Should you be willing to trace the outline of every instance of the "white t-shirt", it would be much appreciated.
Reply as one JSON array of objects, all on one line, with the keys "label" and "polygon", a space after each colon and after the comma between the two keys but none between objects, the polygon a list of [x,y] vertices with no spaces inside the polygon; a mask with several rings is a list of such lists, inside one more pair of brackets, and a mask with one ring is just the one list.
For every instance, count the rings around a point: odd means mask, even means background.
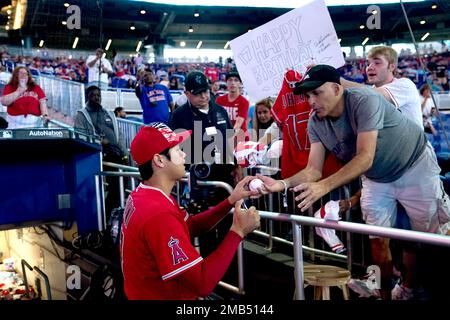
[{"label": "white t-shirt", "polygon": [[178,97],[177,98],[175,102],[175,103],[177,106],[181,106],[188,102],[187,96],[184,93],[182,94]]},{"label": "white t-shirt", "polygon": [[[99,80],[99,69],[100,61],[104,65],[102,66],[110,72],[114,72],[110,63],[107,59],[103,58],[101,60],[96,61],[95,65],[93,67],[89,67],[89,63],[96,59],[96,55],[91,55],[86,59],[86,64],[89,70],[88,75],[88,82],[94,82]],[[100,81],[103,82],[108,83],[108,74],[103,72],[100,76]]]},{"label": "white t-shirt", "polygon": [[423,128],[423,122],[421,105],[421,101],[419,93],[414,83],[410,79],[404,78],[399,79],[395,78],[391,83],[386,84],[381,87],[387,91],[395,105],[403,114]]},{"label": "white t-shirt", "polygon": [[[426,102],[425,105],[422,110],[422,114],[427,118],[429,118],[431,115],[431,110],[434,105],[431,97],[429,97]],[[425,99],[425,97],[421,96],[421,105]]]}]

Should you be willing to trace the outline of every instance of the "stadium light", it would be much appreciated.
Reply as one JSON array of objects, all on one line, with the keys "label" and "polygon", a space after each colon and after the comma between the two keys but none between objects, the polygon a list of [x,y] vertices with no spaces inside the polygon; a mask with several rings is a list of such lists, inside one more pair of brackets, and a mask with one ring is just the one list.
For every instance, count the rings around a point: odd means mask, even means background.
[{"label": "stadium light", "polygon": [[340,44],[342,39],[340,38],[339,38],[338,41]]},{"label": "stadium light", "polygon": [[229,47],[230,43],[231,42],[227,41],[224,47],[225,50]]},{"label": "stadium light", "polygon": [[431,7],[433,10],[437,9],[437,7],[438,7],[436,3],[433,3]]},{"label": "stadium light", "polygon": [[61,25],[67,25],[67,22],[65,21],[60,22],[63,24]]},{"label": "stadium light", "polygon": [[110,46],[112,42],[112,39],[108,39],[108,41],[105,48],[106,51],[109,50]]},{"label": "stadium light", "polygon": [[196,48],[199,49],[201,48],[203,42],[201,41],[199,41]]},{"label": "stadium light", "polygon": [[421,25],[423,25],[427,22],[426,21],[425,19],[421,19],[420,22]]},{"label": "stadium light", "polygon": [[365,26],[361,24],[359,27],[360,30],[361,28],[361,30],[365,28]]},{"label": "stadium light", "polygon": [[142,8],[140,11],[140,14],[145,15],[146,14],[146,10]]},{"label": "stadium light", "polygon": [[369,37],[366,37],[362,43],[362,46],[367,45],[365,44],[369,41]]},{"label": "stadium light", "polygon": [[70,5],[70,4],[66,2],[65,4],[64,2],[64,7],[68,8]]},{"label": "stadium light", "polygon": [[190,32],[188,33],[193,33],[194,31],[193,27],[191,25],[188,30]]},{"label": "stadium light", "polygon": [[377,10],[373,10],[372,13],[374,15],[375,15],[379,12]]},{"label": "stadium light", "polygon": [[12,11],[11,10],[7,10],[7,14],[10,15],[11,15]]},{"label": "stadium light", "polygon": [[44,40],[40,40],[39,45],[39,47],[43,47],[44,43]]},{"label": "stadium light", "polygon": [[136,29],[134,23],[131,23],[130,27],[131,28],[129,29],[134,31]]},{"label": "stadium light", "polygon": [[8,25],[4,28],[7,30],[11,29],[10,28]]},{"label": "stadium light", "polygon": [[200,13],[196,10],[195,9],[194,16],[195,17],[199,17],[200,15]]},{"label": "stadium light", "polygon": [[181,47],[185,47],[186,46],[186,42],[185,41],[181,41],[180,44]]},{"label": "stadium light", "polygon": [[431,34],[428,32],[426,33],[422,36],[421,41],[423,41]]},{"label": "stadium light", "polygon": [[77,46],[79,39],[78,37],[75,37],[74,44],[73,42],[72,49],[75,49]]},{"label": "stadium light", "polygon": [[25,5],[26,7],[26,2],[22,3],[21,1],[18,1],[15,8],[14,19],[12,27],[13,30],[16,30],[21,29],[24,21],[26,10]]},{"label": "stadium light", "polygon": [[137,54],[140,50],[142,45],[142,41],[139,41],[136,48],[136,49]]}]

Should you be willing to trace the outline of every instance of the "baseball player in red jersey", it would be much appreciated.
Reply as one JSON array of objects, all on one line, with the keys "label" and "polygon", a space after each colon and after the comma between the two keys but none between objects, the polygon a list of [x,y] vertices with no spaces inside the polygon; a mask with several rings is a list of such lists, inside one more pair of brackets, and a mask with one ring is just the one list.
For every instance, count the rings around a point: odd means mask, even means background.
[{"label": "baseball player in red jersey", "polygon": [[[170,193],[177,180],[185,175],[185,155],[178,145],[190,136],[190,130],[175,134],[170,128],[161,123],[154,123],[141,129],[131,143],[131,154],[138,165],[143,182],[129,195],[124,212],[120,244],[121,260],[125,291],[128,299],[146,299],[169,300],[195,299],[209,294],[221,279],[226,271],[242,238],[260,225],[258,213],[254,207],[247,210],[241,210],[242,199],[256,193],[248,190],[248,183],[255,177],[247,177],[238,184],[232,194],[224,201],[205,212],[192,216],[181,209],[175,199]],[[206,258],[201,257],[191,243],[190,238],[212,229],[235,205],[232,227],[220,245]]]},{"label": "baseball player in red jersey", "polygon": [[[302,77],[300,73],[293,70],[289,70],[285,74],[281,89],[271,110],[275,123],[271,126],[277,126],[282,129],[283,139],[281,166],[281,175],[283,179],[290,177],[306,167],[308,161],[310,146],[307,130],[308,120],[312,110],[304,95],[294,95],[293,90],[297,82],[301,81]],[[327,158],[324,165],[324,176],[328,176],[337,171],[341,166],[334,156],[330,154]],[[267,144],[267,139],[271,140],[272,137],[265,136],[259,140],[260,144]],[[268,130],[269,134],[274,131]]]},{"label": "baseball player in red jersey", "polygon": [[226,79],[228,94],[223,95],[216,98],[216,103],[226,109],[229,116],[230,121],[233,126],[234,130],[243,130],[245,134],[247,131],[247,121],[249,105],[249,101],[243,97],[240,93],[240,89],[242,84],[241,79],[237,71],[231,71],[227,74]]}]

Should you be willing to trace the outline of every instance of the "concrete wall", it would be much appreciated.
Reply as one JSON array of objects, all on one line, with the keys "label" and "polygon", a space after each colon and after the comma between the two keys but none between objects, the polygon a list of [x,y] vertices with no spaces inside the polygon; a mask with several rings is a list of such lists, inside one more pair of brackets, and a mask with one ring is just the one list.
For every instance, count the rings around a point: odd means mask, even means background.
[{"label": "concrete wall", "polygon": [[[3,254],[2,260],[9,257],[16,257],[16,271],[22,275],[21,263],[21,259],[25,259],[32,267],[36,266],[42,270],[49,278],[52,295],[53,300],[66,300],[66,265],[59,259],[64,257],[64,251],[55,244],[53,246],[51,239],[43,231],[37,228],[31,228],[15,229],[0,232],[0,250]],[[35,272],[27,270],[28,283],[36,289],[36,279],[39,277],[41,285],[42,299],[46,300],[47,296],[44,279]],[[62,238],[62,231],[57,228],[52,228],[61,240]]]}]

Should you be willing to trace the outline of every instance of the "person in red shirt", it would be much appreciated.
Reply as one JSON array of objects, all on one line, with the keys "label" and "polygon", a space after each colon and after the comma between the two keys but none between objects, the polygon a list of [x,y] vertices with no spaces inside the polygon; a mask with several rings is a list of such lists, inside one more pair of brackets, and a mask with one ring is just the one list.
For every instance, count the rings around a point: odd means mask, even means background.
[{"label": "person in red shirt", "polygon": [[34,82],[29,70],[25,67],[21,66],[14,69],[11,79],[4,89],[3,95],[0,99],[0,103],[7,106],[7,113],[8,129],[24,128],[29,127],[39,127],[46,123],[49,119],[47,106],[46,103],[46,97],[42,89]]},{"label": "person in red shirt", "polygon": [[206,76],[210,81],[212,83],[218,80],[219,76],[219,70],[216,66],[214,62],[210,62],[209,67],[206,67],[204,72]]},{"label": "person in red shirt", "polygon": [[223,95],[216,98],[216,104],[217,104],[225,108],[229,116],[232,125],[235,131],[242,130],[245,134],[247,131],[247,121],[249,105],[249,101],[242,96],[240,91],[242,83],[239,73],[236,71],[230,71],[226,77],[226,82],[227,86],[228,94]]},{"label": "person in red shirt", "polygon": [[[248,191],[248,184],[254,177],[248,176],[239,183],[229,197],[214,207],[193,217],[181,209],[175,199],[170,193],[176,182],[185,175],[185,154],[178,145],[190,136],[191,131],[183,131],[176,134],[163,123],[152,123],[151,125],[141,128],[131,144],[131,153],[139,168],[143,182],[133,191],[127,200],[124,212],[120,241],[121,260],[125,292],[128,299],[137,300],[151,299],[158,300],[174,300],[195,299],[210,294],[227,270],[241,240],[260,225],[260,216],[254,207],[244,211],[240,208],[243,198],[255,195],[255,192]],[[203,258],[192,245],[190,239],[210,230],[232,209],[233,204],[235,208],[232,225],[228,233],[218,247],[208,257]]]},{"label": "person in red shirt", "polygon": [[[303,95],[294,95],[293,90],[297,82],[301,81],[302,78],[300,73],[293,70],[288,70],[285,74],[282,87],[272,108],[271,112],[275,122],[266,132],[265,136],[260,139],[259,143],[263,145],[269,144],[276,134],[273,129],[275,127],[281,128],[283,140],[281,163],[281,177],[284,179],[292,176],[307,166],[310,148],[310,144],[307,132],[307,128],[308,120],[312,110],[305,96]],[[337,159],[330,153],[325,160],[324,169],[324,177],[327,177],[340,169],[341,165]]]}]

